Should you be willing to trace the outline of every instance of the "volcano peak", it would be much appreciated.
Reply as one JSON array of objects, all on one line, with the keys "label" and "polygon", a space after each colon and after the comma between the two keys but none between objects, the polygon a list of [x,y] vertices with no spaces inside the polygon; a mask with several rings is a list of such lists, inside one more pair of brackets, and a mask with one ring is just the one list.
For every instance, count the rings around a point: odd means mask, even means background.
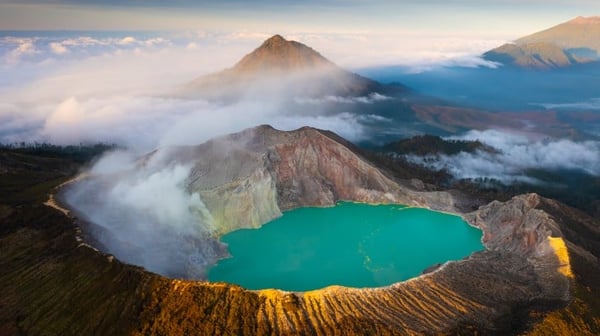
[{"label": "volcano peak", "polygon": [[295,41],[287,40],[280,35],[274,35],[263,42],[260,46],[237,63],[233,69],[237,72],[243,73],[268,71],[269,72],[289,72],[309,70],[335,67],[335,65],[313,49],[301,43]]}]

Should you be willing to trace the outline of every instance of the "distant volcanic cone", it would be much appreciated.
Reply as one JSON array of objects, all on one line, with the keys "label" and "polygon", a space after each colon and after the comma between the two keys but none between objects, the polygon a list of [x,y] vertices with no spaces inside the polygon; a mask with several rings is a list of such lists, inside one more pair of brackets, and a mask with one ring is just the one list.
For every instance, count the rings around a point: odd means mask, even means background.
[{"label": "distant volcanic cone", "polygon": [[600,61],[600,17],[578,17],[571,20],[542,31],[521,38],[512,43],[508,43],[487,52],[483,55],[485,59],[513,67],[536,69],[548,69],[564,67]]},{"label": "distant volcanic cone", "polygon": [[250,96],[275,95],[287,97],[308,97],[341,96],[346,97],[363,96],[376,92],[381,92],[383,88],[381,84],[345,70],[336,65],[311,48],[299,42],[286,40],[281,35],[275,35],[265,41],[256,49],[245,56],[231,68],[212,74],[200,77],[185,85],[178,94],[185,96],[221,100],[234,100]]}]

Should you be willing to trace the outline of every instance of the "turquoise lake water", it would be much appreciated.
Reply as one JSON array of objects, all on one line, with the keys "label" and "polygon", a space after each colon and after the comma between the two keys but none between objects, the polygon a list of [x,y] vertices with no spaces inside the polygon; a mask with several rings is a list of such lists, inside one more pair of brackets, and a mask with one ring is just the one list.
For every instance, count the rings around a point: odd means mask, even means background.
[{"label": "turquoise lake water", "polygon": [[305,291],[333,285],[356,287],[378,287],[419,276],[426,267],[452,260],[458,260],[484,248],[480,241],[483,232],[466,224],[460,217],[420,208],[413,208],[394,205],[373,205],[343,202],[329,208],[301,208],[286,212],[281,217],[270,222],[257,229],[242,229],[224,235],[220,240],[227,244],[232,257],[221,260],[209,270],[209,281],[221,281],[238,284],[249,289],[259,289],[274,288],[292,291]]}]

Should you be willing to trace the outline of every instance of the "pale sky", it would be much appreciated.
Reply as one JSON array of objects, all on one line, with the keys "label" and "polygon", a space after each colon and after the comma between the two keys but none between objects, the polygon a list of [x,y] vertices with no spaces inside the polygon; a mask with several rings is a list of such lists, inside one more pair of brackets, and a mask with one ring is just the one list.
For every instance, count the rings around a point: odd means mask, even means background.
[{"label": "pale sky", "polygon": [[486,35],[493,37],[514,38],[546,28],[578,16],[589,16],[600,15],[600,1],[594,0],[377,0],[327,0],[321,1],[265,0],[253,1],[231,0],[183,0],[171,1],[145,0],[106,1],[90,0],[0,0],[0,30],[179,30],[254,31],[278,33],[379,33],[384,34],[414,32],[423,34]]}]

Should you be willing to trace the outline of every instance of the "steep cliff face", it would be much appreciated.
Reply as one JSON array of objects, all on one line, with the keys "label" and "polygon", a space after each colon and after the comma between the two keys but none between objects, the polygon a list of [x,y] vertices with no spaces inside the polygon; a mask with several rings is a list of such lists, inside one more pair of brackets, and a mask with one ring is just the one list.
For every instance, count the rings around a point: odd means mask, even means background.
[{"label": "steep cliff face", "polygon": [[162,160],[166,162],[178,162],[192,167],[189,174],[187,188],[190,193],[198,192],[212,216],[218,234],[222,234],[241,228],[255,228],[281,215],[276,198],[276,182],[269,170],[269,165],[264,146],[251,137],[249,131],[228,137],[222,137],[194,147],[181,147],[169,149]]},{"label": "steep cliff face", "polygon": [[255,228],[281,215],[281,211],[304,206],[331,206],[341,200],[374,203],[399,203],[408,205],[429,207],[437,210],[456,211],[455,197],[446,192],[426,192],[418,191],[391,179],[358,154],[323,131],[307,127],[289,132],[280,131],[268,126],[261,126],[238,133],[211,140],[199,146],[170,148],[154,154],[161,156],[161,161],[191,166],[188,188],[189,192],[199,194],[214,219],[214,226],[219,234],[242,228]]},{"label": "steep cliff face", "polygon": [[[273,172],[277,179],[278,191],[278,199],[283,209],[289,209],[301,206],[317,205],[321,206],[332,205],[339,200],[350,200],[377,203],[399,202],[404,195],[396,183],[384,176],[381,172],[348,149],[314,129],[304,128],[293,134],[289,134],[285,142],[276,142],[277,135],[270,130],[271,142],[275,144],[272,151]],[[408,197],[404,197],[404,201],[408,201]]]}]

